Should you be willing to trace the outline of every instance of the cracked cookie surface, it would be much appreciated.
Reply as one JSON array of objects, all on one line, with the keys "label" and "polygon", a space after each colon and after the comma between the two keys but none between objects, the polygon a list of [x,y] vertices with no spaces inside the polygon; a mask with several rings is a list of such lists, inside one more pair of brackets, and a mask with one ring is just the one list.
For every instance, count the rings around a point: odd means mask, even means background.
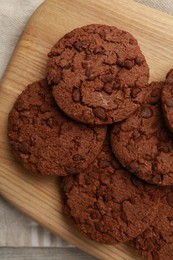
[{"label": "cracked cookie surface", "polygon": [[88,126],[75,122],[62,113],[57,106],[53,98],[49,87],[46,80],[42,80],[29,85],[21,94],[16,101],[9,115],[8,134],[12,149],[14,153],[17,157],[27,169],[34,173],[39,173],[43,175],[55,175],[64,176],[70,173],[76,173],[87,168],[99,153],[102,148],[106,134],[106,127],[98,127]]},{"label": "cracked cookie surface", "polygon": [[63,178],[62,184],[64,200],[64,210],[65,214],[72,222],[84,235],[93,240],[101,243],[114,244],[127,241],[143,232],[153,220],[157,212],[160,195],[159,190],[153,185],[149,185],[134,175],[132,175],[119,164],[113,155],[111,151],[110,145],[105,145],[102,151],[99,155],[86,171],[76,175],[70,175]]},{"label": "cracked cookie surface", "polygon": [[[173,185],[173,141],[172,136],[170,132],[165,125],[164,119],[162,114],[161,103],[159,96],[163,87],[164,82],[154,82],[149,85],[150,92],[148,98],[146,98],[145,103],[132,115],[127,119],[121,123],[115,124],[111,134],[111,143],[113,151],[115,155],[124,167],[142,179],[150,183],[161,185]],[[154,90],[155,97],[150,97]]]},{"label": "cracked cookie surface", "polygon": [[161,197],[158,212],[154,221],[150,224],[149,228],[136,238],[132,241],[131,240],[130,245],[136,249],[138,253],[144,257],[144,259],[151,260],[172,260],[173,258],[173,189],[172,187],[170,188],[162,188],[160,192]]},{"label": "cracked cookie surface", "polygon": [[48,81],[53,87],[53,95],[59,107],[70,117],[77,121],[89,124],[111,124],[122,120],[126,118],[135,111],[143,100],[149,76],[149,68],[135,38],[130,33],[117,29],[116,27],[103,25],[90,25],[76,29],[67,34],[56,43],[49,54],[50,60],[48,67]]},{"label": "cracked cookie surface", "polygon": [[173,132],[173,69],[171,69],[167,75],[166,78],[165,84],[163,88],[162,95],[161,100],[162,98],[162,108],[166,123],[171,132]]}]

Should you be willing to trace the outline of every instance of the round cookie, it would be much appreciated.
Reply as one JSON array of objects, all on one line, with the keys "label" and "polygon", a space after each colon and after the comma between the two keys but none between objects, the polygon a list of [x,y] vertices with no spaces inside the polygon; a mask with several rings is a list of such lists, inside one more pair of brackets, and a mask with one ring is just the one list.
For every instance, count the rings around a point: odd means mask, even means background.
[{"label": "round cookie", "polygon": [[62,186],[64,193],[64,210],[65,214],[82,233],[89,238],[100,243],[113,244],[120,242],[124,242],[131,239],[144,231],[153,220],[157,212],[160,196],[159,190],[157,190],[155,186],[147,184],[134,175],[132,175],[117,162],[112,153],[110,146],[105,145],[101,153],[90,166],[87,170],[82,173],[75,175],[70,175],[63,178]]},{"label": "round cookie", "polygon": [[155,219],[146,231],[130,242],[130,245],[136,249],[138,253],[144,257],[144,259],[153,260],[172,260],[173,258],[173,188],[163,188],[165,189],[161,189],[160,195],[161,193],[160,203],[157,215]]},{"label": "round cookie", "polygon": [[163,88],[162,95],[161,100],[162,98],[162,108],[166,123],[171,132],[173,132],[173,68],[167,75],[164,87]]},{"label": "round cookie", "polygon": [[66,117],[58,108],[52,96],[46,80],[41,80],[30,85],[23,91],[16,101],[9,115],[8,135],[9,137],[13,152],[22,163],[24,167],[34,173],[38,173],[44,175],[54,175],[65,176],[70,173],[77,173],[87,168],[99,153],[102,148],[106,134],[106,127],[98,127],[88,126],[77,123]]},{"label": "round cookie", "polygon": [[48,67],[48,81],[53,87],[53,95],[59,107],[70,117],[77,121],[88,124],[111,124],[125,119],[137,109],[143,100],[149,76],[149,69],[145,59],[138,45],[137,41],[130,33],[120,30],[115,27],[106,25],[89,25],[81,28],[78,28],[67,34],[56,43],[49,54],[50,60]]},{"label": "round cookie", "polygon": [[[173,142],[172,135],[166,127],[162,113],[161,104],[160,100],[151,104],[151,97],[148,97],[149,102],[144,103],[137,111],[126,120],[120,123],[114,125],[111,135],[111,143],[113,151],[115,155],[122,165],[130,171],[135,174],[142,179],[150,183],[161,185],[173,185]],[[158,87],[162,87],[164,83],[158,83]],[[152,90],[153,83],[151,83],[150,87]],[[154,83],[154,88],[156,87],[156,83]]]}]

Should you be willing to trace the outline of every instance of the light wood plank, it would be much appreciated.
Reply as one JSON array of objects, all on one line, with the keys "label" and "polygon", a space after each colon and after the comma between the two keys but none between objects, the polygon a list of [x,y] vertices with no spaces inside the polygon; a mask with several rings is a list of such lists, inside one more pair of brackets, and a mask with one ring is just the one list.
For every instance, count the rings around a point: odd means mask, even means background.
[{"label": "light wood plank", "polygon": [[8,114],[17,96],[25,87],[29,83],[45,76],[47,60],[46,55],[52,45],[64,34],[74,28],[90,23],[107,23],[129,31],[136,36],[147,59],[151,69],[151,80],[159,80],[163,79],[166,73],[172,66],[173,62],[172,57],[173,35],[173,21],[172,16],[167,15],[155,10],[148,8],[127,0],[102,0],[98,1],[92,0],[85,1],[77,0],[47,0],[34,14],[25,29],[7,69],[1,85],[0,96],[0,167],[1,171],[0,178],[0,189],[3,196],[5,198],[22,211],[54,233],[61,236],[62,238],[95,256],[101,259],[125,260],[140,259],[127,246],[123,245],[113,246],[109,246],[98,244],[86,239],[73,228],[62,215],[61,200],[57,178],[50,177],[36,177],[30,175],[16,162],[11,153],[6,134],[7,120]]}]

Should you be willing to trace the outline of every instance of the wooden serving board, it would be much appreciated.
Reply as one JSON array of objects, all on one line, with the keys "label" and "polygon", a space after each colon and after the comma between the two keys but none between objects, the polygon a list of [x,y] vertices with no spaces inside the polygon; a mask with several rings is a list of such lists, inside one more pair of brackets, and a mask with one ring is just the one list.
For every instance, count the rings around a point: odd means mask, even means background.
[{"label": "wooden serving board", "polygon": [[3,197],[26,214],[54,233],[83,250],[100,259],[125,260],[129,260],[140,259],[133,251],[125,245],[109,246],[95,243],[86,239],[67,223],[62,214],[60,193],[59,192],[58,179],[50,177],[38,177],[28,174],[20,164],[15,159],[11,153],[7,138],[7,122],[8,114],[15,100],[27,84],[45,77],[46,74],[47,54],[53,44],[62,36],[67,32],[77,27],[92,23],[98,23],[114,25],[130,32],[137,38],[145,55],[150,67],[151,80],[162,80],[167,72],[173,65],[173,17],[152,9],[128,0],[89,0],[85,1],[79,0],[46,0],[35,12],[28,23],[18,43],[1,83],[0,94],[0,190]]}]

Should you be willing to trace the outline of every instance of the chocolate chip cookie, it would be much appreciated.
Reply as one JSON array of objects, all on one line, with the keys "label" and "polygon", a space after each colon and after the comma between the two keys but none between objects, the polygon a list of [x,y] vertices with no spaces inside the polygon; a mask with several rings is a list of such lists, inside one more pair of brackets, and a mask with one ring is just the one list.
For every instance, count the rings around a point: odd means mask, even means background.
[{"label": "chocolate chip cookie", "polygon": [[52,96],[46,80],[41,80],[43,81],[36,82],[28,86],[17,99],[9,115],[8,135],[9,137],[13,152],[26,168],[32,172],[44,175],[55,175],[64,176],[70,173],[77,173],[87,168],[99,153],[101,151],[106,134],[106,127],[95,127],[83,125],[75,122],[70,119],[59,110]]},{"label": "chocolate chip cookie", "polygon": [[70,175],[63,178],[62,186],[64,193],[64,210],[65,214],[82,233],[89,238],[100,243],[115,244],[119,242],[124,242],[134,237],[143,232],[153,220],[157,212],[160,197],[160,193],[154,185],[149,185],[134,175],[132,175],[119,164],[112,154],[111,149],[109,145],[105,145],[102,151],[98,157],[90,166],[87,170],[82,173],[75,175]]},{"label": "chocolate chip cookie", "polygon": [[[111,142],[113,151],[115,155],[122,165],[130,171],[135,174],[142,179],[150,183],[161,185],[173,185],[173,142],[172,135],[166,127],[162,113],[161,104],[160,100],[151,104],[151,97],[148,97],[149,102],[144,103],[134,114],[124,121],[115,125],[112,131],[111,138]],[[163,87],[163,83],[157,83],[159,87]],[[150,84],[150,90],[153,86],[153,83]],[[154,83],[154,88],[156,88],[156,83]]]},{"label": "chocolate chip cookie", "polygon": [[149,69],[145,59],[138,45],[137,41],[130,33],[120,30],[115,27],[106,25],[89,25],[74,30],[67,34],[56,43],[49,54],[50,60],[48,67],[48,81],[53,87],[53,95],[59,107],[69,116],[75,120],[81,122],[88,124],[111,124],[125,119],[137,109],[143,100],[149,76]]},{"label": "chocolate chip cookie", "polygon": [[147,230],[132,241],[131,240],[130,245],[136,249],[138,253],[144,257],[144,259],[151,260],[172,260],[173,258],[173,188],[163,188],[165,189],[161,189],[161,196],[159,208],[158,213],[154,221]]},{"label": "chocolate chip cookie", "polygon": [[162,97],[162,106],[163,112],[165,119],[167,125],[171,132],[173,132],[173,69],[171,69],[169,73],[167,75],[164,87],[163,86]]}]

